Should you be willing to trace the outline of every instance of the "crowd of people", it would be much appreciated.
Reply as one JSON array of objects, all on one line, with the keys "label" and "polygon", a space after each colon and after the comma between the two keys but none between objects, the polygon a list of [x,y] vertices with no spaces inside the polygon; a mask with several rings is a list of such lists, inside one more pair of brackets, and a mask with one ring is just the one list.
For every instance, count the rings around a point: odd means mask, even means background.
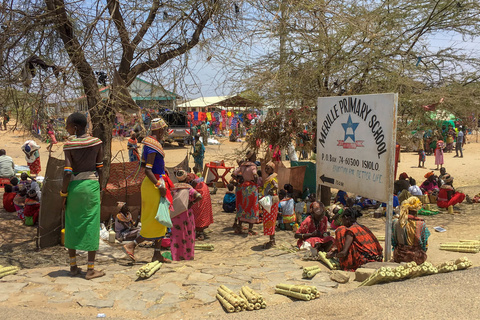
[{"label": "crowd of people", "polygon": [[[226,213],[234,213],[233,229],[235,234],[258,235],[255,225],[261,225],[266,241],[262,248],[269,249],[276,246],[276,230],[292,230],[299,249],[308,249],[314,253],[320,251],[326,252],[329,258],[338,259],[342,270],[354,270],[366,263],[383,260],[383,249],[378,240],[368,227],[357,222],[364,209],[378,209],[387,205],[361,196],[350,197],[345,191],[339,190],[329,207],[316,200],[314,194],[302,194],[289,184],[279,185],[275,162],[280,160],[277,150],[273,148],[266,159],[257,160],[257,154],[251,150],[247,152],[244,158],[237,161],[238,166],[233,172],[221,206]],[[161,143],[168,126],[162,118],[153,118],[149,122],[150,134],[142,139],[143,148],[141,152],[135,131],[131,134],[127,145],[130,161],[144,161],[145,177],[141,186],[141,210],[140,221],[134,221],[126,203],[119,203],[115,217],[116,239],[121,242],[130,241],[121,246],[129,260],[136,261],[135,253],[138,245],[145,241],[151,241],[154,247],[152,261],[169,262],[194,259],[195,243],[207,239],[206,229],[214,222],[210,191],[202,176],[206,137],[204,128],[196,132],[194,149],[192,153],[195,165],[193,170],[174,169],[175,180],[170,177],[165,167],[166,154]],[[103,276],[105,272],[94,269],[96,252],[98,248],[100,223],[100,183],[103,173],[103,146],[102,141],[89,135],[86,130],[87,118],[82,113],[74,113],[67,118],[66,129],[71,136],[64,145],[65,160],[64,177],[60,196],[65,198],[65,243],[70,259],[70,272],[72,276],[82,273],[76,262],[76,250],[88,251],[88,265],[86,280]],[[452,177],[443,165],[443,161],[439,161],[440,176],[436,176],[434,171],[426,172],[424,181],[418,187],[415,180],[403,171],[395,182],[393,199],[395,219],[392,224],[393,261],[422,263],[427,257],[429,231],[424,220],[418,217],[418,212],[423,209],[423,202],[435,201],[439,208],[453,207],[465,200],[465,195],[455,190]],[[32,174],[22,173],[19,180],[15,175],[15,166],[4,150],[0,150],[0,177],[8,178],[3,199],[5,210],[13,212],[28,225],[33,225],[37,222],[41,198],[41,192],[35,177],[41,170],[39,147],[34,141],[28,140],[21,147]],[[437,140],[436,157],[443,156],[444,143]],[[167,247],[171,254],[165,254]]]}]

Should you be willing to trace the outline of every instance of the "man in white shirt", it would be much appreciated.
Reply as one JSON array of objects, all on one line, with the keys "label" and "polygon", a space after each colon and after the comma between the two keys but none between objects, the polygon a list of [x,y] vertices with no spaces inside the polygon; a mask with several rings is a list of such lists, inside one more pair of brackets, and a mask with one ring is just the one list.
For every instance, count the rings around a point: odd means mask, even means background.
[{"label": "man in white shirt", "polygon": [[6,155],[6,151],[4,149],[0,149],[0,178],[7,178],[9,179],[15,176],[14,165],[13,159],[10,157]]}]

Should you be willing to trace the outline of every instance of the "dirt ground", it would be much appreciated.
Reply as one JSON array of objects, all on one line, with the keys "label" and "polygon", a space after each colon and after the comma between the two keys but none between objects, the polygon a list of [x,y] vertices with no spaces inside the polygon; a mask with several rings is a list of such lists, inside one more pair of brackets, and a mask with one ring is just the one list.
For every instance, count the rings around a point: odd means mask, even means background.
[{"label": "dirt ground", "polygon": [[[36,251],[35,246],[36,228],[23,226],[16,218],[14,214],[7,213],[2,209],[0,213],[0,265],[18,265],[24,268],[33,268],[51,266],[66,267],[66,250],[59,246]],[[462,239],[480,239],[480,204],[459,204],[460,212],[452,216],[443,211],[436,216],[424,217],[432,234],[429,243],[428,260],[433,263],[437,263],[467,255],[476,266],[480,266],[480,254],[464,254],[439,250],[440,243]],[[212,196],[215,223],[208,229],[210,238],[207,242],[215,244],[215,252],[197,252],[195,259],[204,263],[221,261],[225,259],[241,259],[248,256],[251,252],[261,250],[261,246],[267,239],[261,235],[255,237],[235,236],[231,227],[235,215],[224,213],[220,207],[226,189],[219,189],[216,195]],[[445,164],[447,171],[455,178],[454,186],[472,196],[480,192],[480,176],[475,169],[480,167],[480,144],[473,142],[466,144],[463,158],[453,158],[453,154],[445,154]],[[8,155],[12,157],[16,164],[25,165],[25,160],[20,149],[21,145],[28,137],[18,131],[10,132],[0,131],[0,148],[6,149]],[[242,143],[232,143],[225,139],[220,139],[222,145],[206,146],[206,162],[224,159],[233,166],[236,152],[241,149]],[[419,184],[423,181],[423,175],[429,170],[434,168],[434,159],[431,155],[426,160],[427,169],[418,168],[417,155],[413,153],[402,153],[398,173],[405,172],[415,178]],[[181,162],[189,151],[189,147],[166,146],[166,166],[173,166]],[[378,235],[385,235],[385,219],[374,219],[372,213],[366,212],[359,222],[368,226]],[[282,250],[282,246],[289,247],[296,243],[292,231],[279,231],[277,235],[278,242],[277,250]],[[127,159],[126,148],[127,139],[115,139],[113,143],[113,155],[122,149]],[[45,143],[40,142],[42,166],[45,169],[48,156]],[[61,142],[54,147],[53,156],[62,157]],[[147,250],[139,250],[140,259],[147,259],[151,252]],[[433,231],[433,226],[443,226],[447,231],[443,233]],[[257,231],[261,234],[261,226],[256,226]],[[342,290],[352,289],[347,285]],[[193,160],[189,159],[192,167]],[[116,263],[113,258],[111,263]]]}]

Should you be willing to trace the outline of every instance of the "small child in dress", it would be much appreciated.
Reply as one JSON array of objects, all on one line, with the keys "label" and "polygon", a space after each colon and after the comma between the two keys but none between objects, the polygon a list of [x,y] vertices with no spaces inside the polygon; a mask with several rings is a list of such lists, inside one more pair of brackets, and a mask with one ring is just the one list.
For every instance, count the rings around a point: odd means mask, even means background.
[{"label": "small child in dress", "polygon": [[418,167],[423,168],[425,168],[425,164],[426,156],[425,151],[423,149],[419,149],[418,152],[419,158],[419,162]]},{"label": "small child in dress", "polygon": [[234,190],[234,185],[230,183],[227,186],[228,191],[226,193],[223,200],[223,204],[222,206],[224,211],[228,213],[232,213],[235,212],[236,208],[236,196]]},{"label": "small child in dress", "polygon": [[304,202],[302,198],[297,198],[297,201],[295,205],[295,212],[297,223],[299,223],[299,224],[304,220],[303,217],[306,213],[306,205],[305,200]]},{"label": "small child in dress", "polygon": [[32,189],[28,191],[27,196],[25,200],[24,215],[24,221],[25,225],[27,225],[31,226],[35,225],[38,219],[39,214],[40,204],[38,197],[35,190]]},{"label": "small child in dress", "polygon": [[278,195],[280,200],[279,205],[279,213],[281,213],[281,223],[282,223],[280,228],[284,230],[293,230],[292,226],[296,221],[296,216],[294,210],[294,200],[288,196],[286,189],[280,190]]},{"label": "small child in dress", "polygon": [[27,173],[23,172],[25,173],[21,173],[21,179],[18,184],[20,185],[18,186],[23,186],[26,188],[27,194],[31,187],[31,181],[28,180],[29,177]]},{"label": "small child in dress", "polygon": [[436,145],[435,154],[435,163],[437,166],[437,168],[435,169],[439,170],[439,164],[441,169],[442,168],[444,163],[444,154],[443,150],[445,146],[443,141],[441,140],[439,140]]},{"label": "small child in dress", "polygon": [[5,185],[4,190],[3,201],[3,205],[4,209],[8,212],[15,212],[16,210],[13,201],[17,193],[13,192],[13,188],[12,185]]},{"label": "small child in dress", "polygon": [[24,187],[20,187],[18,192],[14,198],[13,202],[19,219],[24,220],[24,209],[27,192],[25,188]]}]

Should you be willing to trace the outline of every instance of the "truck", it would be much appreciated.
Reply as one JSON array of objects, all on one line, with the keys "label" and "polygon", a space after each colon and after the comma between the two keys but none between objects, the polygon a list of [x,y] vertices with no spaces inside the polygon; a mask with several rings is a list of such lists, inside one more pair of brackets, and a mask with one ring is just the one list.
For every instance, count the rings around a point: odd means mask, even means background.
[{"label": "truck", "polygon": [[181,148],[186,144],[191,144],[193,140],[192,131],[188,119],[188,115],[184,112],[180,111],[168,110],[164,110],[160,112],[160,115],[165,121],[168,125],[168,127],[164,140],[165,142],[170,143],[176,142]]}]

